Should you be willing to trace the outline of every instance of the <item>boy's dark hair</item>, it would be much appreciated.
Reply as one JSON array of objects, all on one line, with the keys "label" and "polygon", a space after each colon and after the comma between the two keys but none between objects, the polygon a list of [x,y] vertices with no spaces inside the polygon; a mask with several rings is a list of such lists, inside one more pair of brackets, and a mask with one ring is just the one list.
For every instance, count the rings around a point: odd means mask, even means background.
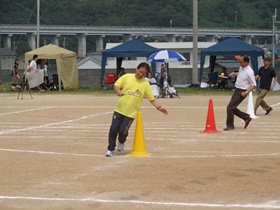
[{"label": "boy's dark hair", "polygon": [[33,59],[34,61],[36,57],[37,59],[38,55],[36,54],[33,55]]},{"label": "boy's dark hair", "polygon": [[150,65],[148,64],[149,63],[144,62],[140,63],[137,67],[137,69],[141,68],[145,68],[147,71],[147,73],[150,72]]}]

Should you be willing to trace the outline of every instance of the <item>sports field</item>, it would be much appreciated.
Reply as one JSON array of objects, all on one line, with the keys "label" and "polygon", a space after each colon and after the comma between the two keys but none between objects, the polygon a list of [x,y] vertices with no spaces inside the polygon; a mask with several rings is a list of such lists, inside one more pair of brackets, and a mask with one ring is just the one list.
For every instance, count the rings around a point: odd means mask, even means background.
[{"label": "sports field", "polygon": [[[136,119],[131,127],[129,136],[123,152],[117,152],[113,158],[105,157],[108,133],[113,110],[118,96],[111,94],[82,95],[33,93],[33,101],[26,93],[23,100],[16,100],[17,94],[0,94],[0,210],[31,210],[44,209],[48,210],[107,209],[121,210],[140,209],[158,210],[191,209],[280,209],[280,99],[278,94],[271,94],[266,97],[267,102],[273,106],[273,111],[269,116],[259,107],[257,119],[253,119],[247,129],[243,129],[244,123],[241,119],[235,118],[236,130],[224,132],[226,116],[226,106],[231,96],[231,92],[227,94],[207,95],[184,94],[181,98],[159,99],[158,103],[169,111],[167,117],[158,111],[145,100],[141,109],[144,134],[148,157],[136,157],[126,156],[132,151]],[[216,127],[221,132],[213,134],[201,133],[206,127],[208,104],[210,97],[213,101]],[[247,98],[238,108],[247,111]]]}]

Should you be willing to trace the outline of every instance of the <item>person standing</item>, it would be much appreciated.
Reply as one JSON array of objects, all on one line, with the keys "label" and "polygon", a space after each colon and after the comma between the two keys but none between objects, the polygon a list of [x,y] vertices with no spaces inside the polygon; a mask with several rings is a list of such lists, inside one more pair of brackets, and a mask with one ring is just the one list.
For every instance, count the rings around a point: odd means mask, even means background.
[{"label": "person standing", "polygon": [[224,131],[232,130],[235,129],[234,122],[234,114],[245,121],[244,129],[246,129],[252,119],[249,114],[245,113],[241,111],[237,108],[240,103],[245,99],[248,93],[255,89],[256,85],[256,83],[253,69],[249,66],[249,57],[245,55],[240,57],[240,61],[239,59],[240,65],[239,72],[232,72],[229,77],[237,76],[236,82],[235,85],[235,90],[227,107],[227,113],[226,128],[224,128]]},{"label": "person standing", "polygon": [[37,66],[37,63],[38,59],[39,59],[37,54],[34,54],[33,57],[33,59],[30,63],[28,69],[28,71],[33,71],[37,72],[39,70]]},{"label": "person standing", "polygon": [[[263,66],[259,69],[258,73],[259,74],[255,77],[257,81],[260,78],[258,93],[256,100],[254,110],[256,115],[256,112],[259,106],[260,106],[266,111],[265,115],[269,114],[273,109],[264,101],[264,97],[266,96],[269,91],[272,91],[277,81],[277,76],[275,71],[270,65],[271,60],[269,57],[265,57],[263,60],[264,62],[264,66]],[[274,79],[273,82],[272,84],[272,79]]]},{"label": "person standing", "polygon": [[49,85],[49,70],[48,63],[48,59],[45,59],[44,70],[44,81],[46,85]]},{"label": "person standing", "polygon": [[12,71],[11,76],[13,77],[13,81],[11,85],[10,84],[11,88],[21,88],[20,84],[19,86],[20,80],[21,79],[19,74],[18,73],[19,59],[15,59],[13,69],[12,67]]},{"label": "person standing", "polygon": [[[40,61],[39,58],[37,54],[34,54],[33,57],[33,59],[30,63],[28,67],[27,73],[28,72],[36,72],[36,74],[39,70],[38,65],[38,62],[40,65]],[[38,91],[43,92],[44,90],[40,88],[40,85],[36,87]]]},{"label": "person standing", "polygon": [[106,154],[107,157],[113,157],[116,144],[117,135],[119,143],[117,147],[117,151],[122,151],[127,138],[129,129],[135,117],[136,118],[142,103],[144,95],[148,101],[159,111],[166,115],[168,114],[167,110],[158,105],[153,95],[152,90],[148,81],[144,78],[150,70],[150,65],[144,62],[138,65],[136,69],[136,74],[128,73],[119,78],[114,85],[114,89],[119,97],[118,101],[114,110],[112,121],[109,132],[109,141],[108,150]]}]

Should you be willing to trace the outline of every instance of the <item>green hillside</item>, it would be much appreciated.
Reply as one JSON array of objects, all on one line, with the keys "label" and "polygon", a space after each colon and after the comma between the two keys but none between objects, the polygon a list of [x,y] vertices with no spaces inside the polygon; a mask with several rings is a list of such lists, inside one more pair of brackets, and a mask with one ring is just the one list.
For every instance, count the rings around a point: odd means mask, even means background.
[{"label": "green hillside", "polygon": [[[152,1],[148,0],[58,0],[40,0],[41,7],[41,24],[63,24],[70,25],[74,24],[91,25],[138,26],[156,26],[165,27],[170,25],[170,19],[173,27],[192,27],[192,0],[156,0]],[[276,8],[280,10],[280,0],[257,0],[253,1],[249,0],[198,0],[199,20],[199,27],[216,27],[223,28],[227,27],[250,28],[259,28],[266,29],[271,28],[272,17]],[[36,24],[37,0],[0,0],[1,4],[0,11],[0,24]]]},{"label": "green hillside", "polygon": [[[114,26],[138,26],[171,27],[183,27],[192,28],[193,4],[193,0],[156,0],[152,1],[148,0],[53,0],[40,0],[40,23],[48,25],[81,25]],[[279,20],[280,18],[280,0],[257,0],[253,1],[249,0],[198,0],[198,24],[200,28],[241,28],[264,29],[272,29],[272,18],[276,7],[279,12]],[[1,5],[0,10],[0,24],[36,24],[37,18],[37,0],[0,0]],[[30,49],[28,48],[26,37],[15,35],[11,38],[18,54],[22,54]],[[61,37],[60,42],[64,42],[67,49],[77,51],[76,37],[68,37],[65,44],[65,37]],[[87,52],[95,51],[95,44],[94,37],[87,37]],[[50,42],[50,37],[40,37],[40,43],[46,42]],[[109,40],[112,42],[119,41],[117,37],[106,37],[105,42]]]}]

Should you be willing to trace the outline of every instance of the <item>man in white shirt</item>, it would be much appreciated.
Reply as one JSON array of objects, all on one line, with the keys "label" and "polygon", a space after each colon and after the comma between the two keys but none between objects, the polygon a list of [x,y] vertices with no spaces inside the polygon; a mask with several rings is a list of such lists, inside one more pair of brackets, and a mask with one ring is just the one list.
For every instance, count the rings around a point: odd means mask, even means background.
[{"label": "man in white shirt", "polygon": [[38,69],[37,64],[38,59],[39,59],[37,54],[34,54],[33,57],[33,59],[29,65],[28,70],[29,71],[36,71],[37,73]]},{"label": "man in white shirt", "polygon": [[[37,54],[35,54],[33,55],[33,59],[30,63],[27,70],[28,74],[27,73],[26,77],[28,81],[30,89],[31,88],[36,87],[38,91],[44,91],[44,90],[40,88],[40,83],[41,85],[44,81],[44,72],[39,71],[38,64],[37,66],[38,59],[39,59]],[[37,73],[34,73],[35,72]]]},{"label": "man in white shirt", "polygon": [[249,57],[245,55],[241,56],[239,61],[240,65],[239,72],[232,72],[229,77],[233,77],[237,76],[237,78],[235,84],[235,90],[229,103],[227,107],[227,113],[226,128],[224,128],[224,131],[232,130],[235,128],[234,123],[234,114],[245,121],[244,129],[247,128],[247,127],[252,119],[249,114],[245,113],[241,111],[237,108],[240,103],[246,98],[247,94],[256,88],[256,83],[253,69],[249,66]]}]

